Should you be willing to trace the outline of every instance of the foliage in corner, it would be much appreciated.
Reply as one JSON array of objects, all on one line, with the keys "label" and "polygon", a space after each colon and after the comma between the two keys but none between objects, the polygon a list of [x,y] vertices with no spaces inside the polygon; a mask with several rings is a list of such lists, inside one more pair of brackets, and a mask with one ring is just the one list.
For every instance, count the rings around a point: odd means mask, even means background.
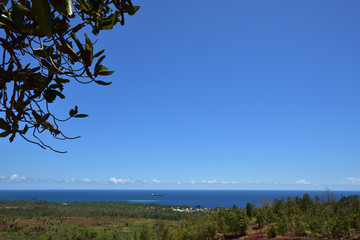
[{"label": "foliage in corner", "polygon": [[104,49],[94,53],[94,41],[86,34],[79,36],[78,31],[87,26],[91,28],[93,35],[97,35],[103,30],[110,30],[117,24],[125,25],[125,14],[133,15],[139,10],[139,6],[133,6],[131,0],[26,0],[12,1],[8,4],[2,0],[0,4],[0,44],[2,48],[0,52],[0,137],[7,138],[12,142],[17,135],[32,143],[36,144],[45,149],[48,148],[56,151],[44,142],[38,135],[44,132],[49,132],[55,139],[74,139],[65,135],[59,128],[59,123],[74,118],[82,118],[88,116],[84,114],[79,114],[77,106],[70,110],[68,117],[62,119],[56,116],[50,111],[51,105],[54,101],[65,98],[63,93],[64,85],[73,80],[84,84],[94,82],[101,85],[107,85],[111,84],[97,79],[98,77],[111,75],[113,72],[103,65],[104,55]]}]

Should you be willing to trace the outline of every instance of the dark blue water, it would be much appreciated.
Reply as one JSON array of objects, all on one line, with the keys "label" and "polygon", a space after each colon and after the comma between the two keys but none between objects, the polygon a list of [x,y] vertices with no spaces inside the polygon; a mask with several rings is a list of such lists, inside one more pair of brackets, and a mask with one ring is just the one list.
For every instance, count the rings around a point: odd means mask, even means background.
[{"label": "dark blue water", "polygon": [[[30,200],[32,199],[61,202],[88,201],[121,201],[145,203],[151,203],[171,205],[180,205],[195,206],[199,205],[203,207],[218,207],[220,206],[231,207],[235,204],[240,207],[245,207],[248,202],[254,203],[257,206],[261,206],[264,200],[273,201],[271,200],[299,196],[303,196],[306,192],[312,197],[319,196],[321,200],[326,200],[328,192],[324,191],[298,191],[280,190],[278,191],[268,190],[184,190],[0,190],[0,200]],[[360,191],[331,191],[338,200],[343,196],[356,195],[360,195]],[[162,194],[165,196],[151,196],[152,193],[157,194]]]}]

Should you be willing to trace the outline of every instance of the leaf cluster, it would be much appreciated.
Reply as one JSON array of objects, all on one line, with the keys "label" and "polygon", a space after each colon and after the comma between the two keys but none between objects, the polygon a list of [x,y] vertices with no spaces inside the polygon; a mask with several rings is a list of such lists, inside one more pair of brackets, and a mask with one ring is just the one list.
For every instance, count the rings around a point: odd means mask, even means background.
[{"label": "leaf cluster", "polygon": [[61,140],[74,139],[65,135],[59,128],[59,123],[64,122],[72,118],[82,118],[88,116],[84,114],[79,114],[77,106],[70,110],[67,117],[60,118],[54,115],[50,105],[57,100],[66,98],[63,92],[65,85],[73,81],[85,84],[94,82],[100,85],[108,85],[112,83],[99,80],[98,77],[111,75],[114,71],[109,70],[103,63],[105,49],[95,52],[95,42],[85,32],[82,38],[78,32],[84,32],[86,27],[91,29],[93,35],[98,35],[101,31],[113,29],[117,24],[124,25],[125,21],[124,14],[133,15],[139,10],[139,6],[134,6],[130,0],[12,0],[9,8],[4,4],[0,2],[0,43],[2,56],[0,58],[0,116],[0,137],[8,137],[11,143],[18,134],[26,140],[43,148],[49,148],[56,151],[39,138],[40,133],[47,132],[54,137]]}]

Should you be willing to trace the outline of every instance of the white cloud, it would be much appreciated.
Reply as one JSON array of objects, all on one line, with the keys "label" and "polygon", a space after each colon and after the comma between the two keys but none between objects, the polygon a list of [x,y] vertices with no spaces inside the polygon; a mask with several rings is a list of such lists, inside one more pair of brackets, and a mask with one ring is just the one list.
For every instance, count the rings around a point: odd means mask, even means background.
[{"label": "white cloud", "polygon": [[360,178],[354,177],[345,177],[344,180],[344,182],[342,183],[355,185],[360,185]]},{"label": "white cloud", "polygon": [[[143,179],[135,180],[120,178],[113,177],[105,179],[94,179],[86,177],[82,178],[70,178],[66,179],[62,178],[38,178],[23,176],[16,174],[11,175],[13,176],[8,176],[0,175],[0,183],[8,182],[21,183],[19,182],[34,183],[66,184],[68,185],[77,184],[90,184],[94,185],[99,184],[108,184],[131,185],[154,186],[158,185],[161,186],[165,185],[172,186],[177,185],[178,187],[185,186],[190,186],[217,187],[221,186],[228,187],[243,186],[260,185],[265,183],[253,182],[244,182],[228,180],[218,180],[214,179],[198,181],[194,180],[185,181],[181,180],[166,181],[164,182],[159,180],[155,178],[146,180]],[[342,184],[360,185],[360,178],[352,177],[344,177]],[[295,184],[307,186],[308,185],[315,186],[315,184],[303,179],[299,179]],[[266,185],[276,185],[275,183],[269,183]],[[281,183],[277,185],[283,185]]]},{"label": "white cloud", "polygon": [[[226,185],[232,184],[234,185],[239,184],[243,184],[241,185],[246,184],[241,182],[235,181],[220,181],[213,179],[215,180],[202,180],[201,183],[204,184],[211,184]],[[196,184],[196,182],[194,181],[190,181],[191,184]]]},{"label": "white cloud", "polygon": [[86,177],[83,179],[82,178],[82,182],[87,182],[88,183],[92,182],[92,180]]},{"label": "white cloud", "polygon": [[129,179],[124,179],[118,178],[120,179],[114,178],[110,178],[110,182],[117,184],[119,183],[122,184],[133,183],[135,182]]},{"label": "white cloud", "polygon": [[162,182],[156,179],[153,179],[152,182],[155,183],[160,183]]},{"label": "white cloud", "polygon": [[215,180],[210,180],[208,181],[204,180],[200,183],[211,184],[217,183],[217,180],[213,179]]},{"label": "white cloud", "polygon": [[309,181],[303,180],[305,179],[301,179],[297,181],[296,180],[296,184],[304,185],[308,185],[312,183]]},{"label": "white cloud", "polygon": [[26,177],[17,175],[18,174],[14,174],[8,178],[10,179],[8,180],[15,181],[23,181],[27,179]]}]

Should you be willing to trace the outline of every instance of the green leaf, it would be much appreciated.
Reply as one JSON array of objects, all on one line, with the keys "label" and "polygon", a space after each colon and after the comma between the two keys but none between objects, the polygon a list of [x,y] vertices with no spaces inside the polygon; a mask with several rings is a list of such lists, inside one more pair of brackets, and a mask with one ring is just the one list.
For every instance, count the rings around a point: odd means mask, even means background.
[{"label": "green leaf", "polygon": [[45,122],[41,124],[43,128],[48,129],[50,129],[54,128],[52,124],[48,122]]},{"label": "green leaf", "polygon": [[13,142],[14,139],[16,135],[16,133],[14,133],[9,139],[10,143]]},{"label": "green leaf", "polygon": [[61,83],[55,83],[57,84],[52,84],[47,87],[51,89],[56,89],[57,88],[61,91],[63,91],[64,87]]},{"label": "green leaf", "polygon": [[54,125],[49,122],[45,122],[40,125],[45,129],[49,130],[50,132],[55,134],[56,135],[60,133],[60,131],[53,126]]},{"label": "green leaf", "polygon": [[42,121],[47,121],[48,117],[49,119],[50,113],[48,113],[46,114],[42,117]]},{"label": "green leaf", "polygon": [[48,37],[51,37],[52,33],[51,26],[50,12],[50,8],[49,4],[47,0],[32,0],[33,8],[33,10],[35,14],[35,16],[39,23],[41,31]]},{"label": "green leaf", "polygon": [[71,36],[72,38],[75,42],[79,50],[82,57],[84,57],[84,50],[83,46],[75,34],[76,33],[71,32]]},{"label": "green leaf", "polygon": [[17,7],[21,13],[29,18],[29,19],[34,20],[34,14],[29,10],[27,10],[31,8],[31,7],[29,3],[30,2],[24,3],[24,1],[20,0],[18,3],[16,0],[15,4],[16,2]]},{"label": "green leaf", "polygon": [[100,70],[99,75],[103,76],[107,76],[112,74],[116,71],[101,71]]},{"label": "green leaf", "polygon": [[86,24],[83,23],[79,24],[72,29],[72,32],[75,33],[82,29],[85,25]]},{"label": "green leaf", "polygon": [[48,89],[46,90],[45,90],[43,94],[46,101],[50,103],[51,103],[55,100],[57,96],[61,98],[62,99],[66,98],[65,97],[63,94],[58,91],[52,89]]},{"label": "green leaf", "polygon": [[71,80],[60,78],[56,78],[55,81],[59,84],[65,83],[69,83],[70,81]]},{"label": "green leaf", "polygon": [[78,108],[79,107],[75,106],[75,109],[71,109],[69,112],[70,117],[71,117],[75,116],[78,112]]},{"label": "green leaf", "polygon": [[36,67],[31,69],[30,68],[29,72],[34,73],[42,68],[38,67]]},{"label": "green leaf", "polygon": [[100,29],[104,30],[108,30],[112,29],[114,25],[116,22],[116,16],[114,13],[105,18],[101,20],[100,27]]},{"label": "green leaf", "polygon": [[103,49],[101,50],[94,55],[93,58],[95,58],[99,57],[103,52],[104,54],[105,49]]},{"label": "green leaf", "polygon": [[73,15],[72,4],[72,0],[50,0],[50,2],[54,8],[56,10],[63,15],[67,17]]},{"label": "green leaf", "polygon": [[3,14],[0,14],[0,23],[4,24],[6,27],[7,25],[13,28],[16,28],[17,27],[13,20],[11,19],[7,16]]},{"label": "green leaf", "polygon": [[20,5],[23,8],[19,3],[12,0],[12,8],[11,19],[14,21],[15,25],[21,28],[23,26],[24,22],[24,18],[22,13],[20,9]]},{"label": "green leaf", "polygon": [[78,2],[83,9],[87,10],[91,9],[90,8],[88,4],[85,0],[78,0]]},{"label": "green leaf", "polygon": [[11,128],[10,124],[6,122],[3,118],[0,118],[0,128],[6,131],[11,129]]},{"label": "green leaf", "polygon": [[0,12],[2,13],[6,13],[4,14],[8,16],[9,14],[9,13],[6,7],[6,4],[0,4]]},{"label": "green leaf", "polygon": [[104,54],[103,56],[99,58],[94,68],[94,76],[96,77],[99,73],[101,69],[101,65],[102,67],[101,63],[106,56]]},{"label": "green leaf", "polygon": [[65,18],[63,18],[63,19],[59,21],[56,18],[53,23],[53,25],[56,27],[52,29],[54,33],[63,34],[69,31],[69,29],[71,26],[70,24],[66,22]]},{"label": "green leaf", "polygon": [[54,90],[45,90],[43,95],[44,95],[45,100],[50,103],[52,103],[56,98],[56,93],[55,95]]},{"label": "green leaf", "polygon": [[134,15],[140,8],[140,6],[129,6],[127,10],[129,11],[127,11],[129,15]]},{"label": "green leaf", "polygon": [[19,0],[20,3],[25,7],[29,9],[31,8],[30,1],[31,0]]},{"label": "green leaf", "polygon": [[91,41],[88,37],[86,33],[84,33],[85,37],[85,46],[84,59],[83,59],[85,64],[89,66],[92,64],[93,58],[93,45]]},{"label": "green leaf", "polygon": [[89,116],[86,114],[78,114],[73,117],[78,118],[84,118]]},{"label": "green leaf", "polygon": [[66,98],[65,97],[61,92],[57,91],[55,91],[57,96],[61,98],[62,99]]},{"label": "green leaf", "polygon": [[23,130],[24,135],[28,130],[29,129],[28,125],[25,125],[24,129]]},{"label": "green leaf", "polygon": [[54,125],[49,122],[45,122],[40,125],[43,127],[43,128],[48,130],[55,135],[59,135],[57,134],[62,133],[60,131],[53,126]]},{"label": "green leaf", "polygon": [[41,121],[41,116],[35,111],[33,109],[32,114],[37,122],[39,122],[40,119]]},{"label": "green leaf", "polygon": [[61,131],[57,129],[53,129],[52,132],[53,133],[56,135],[60,134],[61,132]]},{"label": "green leaf", "polygon": [[47,51],[44,49],[34,49],[33,52],[34,54],[40,57],[45,58],[47,57]]},{"label": "green leaf", "polygon": [[62,36],[58,39],[60,39],[61,44],[56,41],[55,42],[57,49],[63,53],[68,54],[73,61],[77,61],[79,59],[77,55],[73,49],[65,39]]},{"label": "green leaf", "polygon": [[0,137],[6,137],[12,132],[10,131],[7,131],[0,133]]},{"label": "green leaf", "polygon": [[134,15],[140,8],[140,6],[132,6],[132,4],[130,5],[126,5],[124,6],[125,12],[126,12],[130,15]]},{"label": "green leaf", "polygon": [[104,86],[109,85],[113,82],[106,82],[98,80],[94,80],[94,82],[100,85],[106,85]]},{"label": "green leaf", "polygon": [[84,33],[85,39],[85,49],[92,50],[93,49],[93,45],[91,41],[87,35],[88,34]]},{"label": "green leaf", "polygon": [[51,69],[52,67],[52,66],[47,60],[43,59],[41,59],[41,64],[44,65],[47,69]]},{"label": "green leaf", "polygon": [[88,66],[86,64],[85,67],[85,71],[87,74],[89,78],[93,79],[93,77],[90,71]]}]

